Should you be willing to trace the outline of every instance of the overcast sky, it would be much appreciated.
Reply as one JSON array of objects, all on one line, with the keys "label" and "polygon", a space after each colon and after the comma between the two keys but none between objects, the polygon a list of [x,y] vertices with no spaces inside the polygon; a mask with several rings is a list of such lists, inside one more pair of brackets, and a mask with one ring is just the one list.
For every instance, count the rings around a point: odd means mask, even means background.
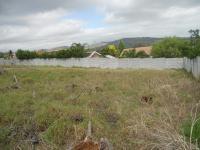
[{"label": "overcast sky", "polygon": [[34,49],[49,48],[66,45],[69,45],[74,42],[89,43],[89,44],[117,39],[127,37],[153,37],[178,36],[189,36],[187,31],[190,29],[200,28],[200,0],[0,0],[0,51],[4,51],[10,49],[15,50],[19,48],[26,49]]}]

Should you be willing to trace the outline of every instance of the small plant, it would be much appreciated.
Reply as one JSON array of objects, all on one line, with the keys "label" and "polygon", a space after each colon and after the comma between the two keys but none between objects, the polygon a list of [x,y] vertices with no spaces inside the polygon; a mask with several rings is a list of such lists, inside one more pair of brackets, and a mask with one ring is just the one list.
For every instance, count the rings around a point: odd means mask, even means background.
[{"label": "small plant", "polygon": [[191,113],[191,117],[192,119],[188,121],[183,125],[183,129],[184,135],[190,139],[190,144],[192,144],[192,143],[198,146],[199,148],[200,146],[200,119],[198,116],[197,118],[198,106],[200,104],[198,104],[192,109]]}]

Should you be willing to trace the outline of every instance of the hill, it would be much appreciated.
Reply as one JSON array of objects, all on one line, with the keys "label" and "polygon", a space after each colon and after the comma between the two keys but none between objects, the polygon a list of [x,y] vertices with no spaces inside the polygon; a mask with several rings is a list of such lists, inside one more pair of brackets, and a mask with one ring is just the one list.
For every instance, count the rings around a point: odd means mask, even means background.
[{"label": "hill", "polygon": [[117,45],[119,44],[120,40],[123,40],[125,44],[126,48],[132,48],[145,46],[149,46],[153,44],[155,42],[156,42],[162,38],[143,37],[136,37],[134,38],[125,38],[117,40],[110,42],[108,42],[108,44],[112,44]]},{"label": "hill", "polygon": [[100,50],[108,45],[112,44],[117,45],[119,44],[120,40],[123,40],[124,44],[125,44],[126,48],[133,48],[140,47],[149,46],[158,41],[162,39],[162,38],[146,37],[136,37],[132,38],[125,38],[121,39],[108,42],[102,42],[101,46],[100,44],[96,47],[93,46],[92,49],[95,50],[99,51]]},{"label": "hill", "polygon": [[[146,37],[135,37],[133,38],[125,38],[112,41],[106,42],[102,42],[91,44],[86,46],[86,48],[90,49],[92,51],[100,51],[100,50],[108,45],[113,44],[117,46],[119,44],[120,40],[124,40],[123,41],[125,44],[126,48],[132,48],[141,47],[150,46],[155,42],[156,42],[162,38]],[[62,46],[54,48],[53,48],[46,50],[50,52],[53,51],[58,51],[64,49],[69,48],[69,46]]]},{"label": "hill", "polygon": [[53,51],[57,51],[69,48],[69,46],[59,46],[61,47],[57,47],[49,49],[46,51],[52,52]]}]

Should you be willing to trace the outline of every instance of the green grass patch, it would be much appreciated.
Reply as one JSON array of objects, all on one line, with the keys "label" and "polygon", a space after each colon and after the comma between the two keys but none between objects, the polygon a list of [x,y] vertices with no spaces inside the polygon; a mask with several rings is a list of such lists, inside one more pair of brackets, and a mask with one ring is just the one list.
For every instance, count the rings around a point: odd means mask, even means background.
[{"label": "green grass patch", "polygon": [[[0,146],[4,149],[16,149],[17,146],[26,149],[31,146],[31,142],[25,142],[31,139],[32,134],[36,134],[40,141],[39,148],[50,146],[56,149],[65,149],[71,145],[84,139],[88,122],[91,118],[92,124],[93,138],[98,141],[100,138],[105,137],[112,143],[115,149],[131,149],[134,147],[139,149],[150,140],[146,138],[145,133],[139,133],[139,128],[138,123],[142,120],[148,123],[148,127],[152,128],[159,124],[159,118],[165,119],[163,114],[167,108],[174,119],[177,119],[177,128],[181,125],[184,118],[188,117],[192,103],[196,103],[200,96],[200,84],[187,76],[183,70],[153,70],[103,69],[91,68],[93,69],[77,68],[47,67],[9,67],[5,67],[6,73],[0,76]],[[19,89],[8,88],[13,82],[13,74],[16,74],[20,87]],[[152,97],[152,104],[144,103],[140,101],[142,96]],[[142,113],[147,113],[148,117],[142,119]],[[152,116],[156,116],[157,122],[150,119]],[[199,128],[194,130],[195,134],[199,132]],[[199,135],[194,134],[194,138],[198,137]],[[200,123],[196,126],[199,127]]]}]

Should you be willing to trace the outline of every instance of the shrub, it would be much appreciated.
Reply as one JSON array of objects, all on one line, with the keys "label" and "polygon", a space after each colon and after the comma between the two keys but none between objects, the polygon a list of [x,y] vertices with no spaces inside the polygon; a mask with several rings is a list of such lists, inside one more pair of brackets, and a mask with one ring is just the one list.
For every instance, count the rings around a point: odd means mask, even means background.
[{"label": "shrub", "polygon": [[122,52],[121,56],[119,57],[126,58],[135,58],[136,57],[136,53],[135,49],[131,50]]},{"label": "shrub", "polygon": [[81,58],[84,57],[84,46],[79,43],[73,43],[71,47],[70,48],[71,57],[77,58]]},{"label": "shrub", "polygon": [[69,58],[73,57],[76,58],[80,58],[84,57],[85,53],[85,49],[83,44],[82,46],[80,43],[75,43],[68,49],[58,51],[50,52],[44,52],[38,53],[34,51],[23,50],[19,49],[16,53],[17,58],[20,59],[26,59],[41,58],[45,58],[43,59],[50,58]]},{"label": "shrub", "polygon": [[19,49],[18,51],[17,49],[16,55],[18,59],[32,59],[37,57],[37,53],[34,51],[23,50]]},{"label": "shrub", "polygon": [[136,57],[141,58],[145,58],[149,57],[148,53],[147,55],[145,51],[140,51],[136,53]]},{"label": "shrub", "polygon": [[72,56],[71,51],[67,49],[68,50],[61,50],[55,53],[56,58],[70,58]]},{"label": "shrub", "polygon": [[119,56],[119,52],[116,47],[115,45],[108,45],[108,46],[102,49],[101,52],[103,55],[111,55],[117,57],[115,56]]},{"label": "shrub", "polygon": [[153,45],[151,55],[154,57],[161,57],[170,58],[186,56],[188,52],[189,48],[189,42],[185,40],[175,37],[170,37],[166,38],[154,44]]},{"label": "shrub", "polygon": [[4,53],[0,52],[0,58],[4,58]]}]

